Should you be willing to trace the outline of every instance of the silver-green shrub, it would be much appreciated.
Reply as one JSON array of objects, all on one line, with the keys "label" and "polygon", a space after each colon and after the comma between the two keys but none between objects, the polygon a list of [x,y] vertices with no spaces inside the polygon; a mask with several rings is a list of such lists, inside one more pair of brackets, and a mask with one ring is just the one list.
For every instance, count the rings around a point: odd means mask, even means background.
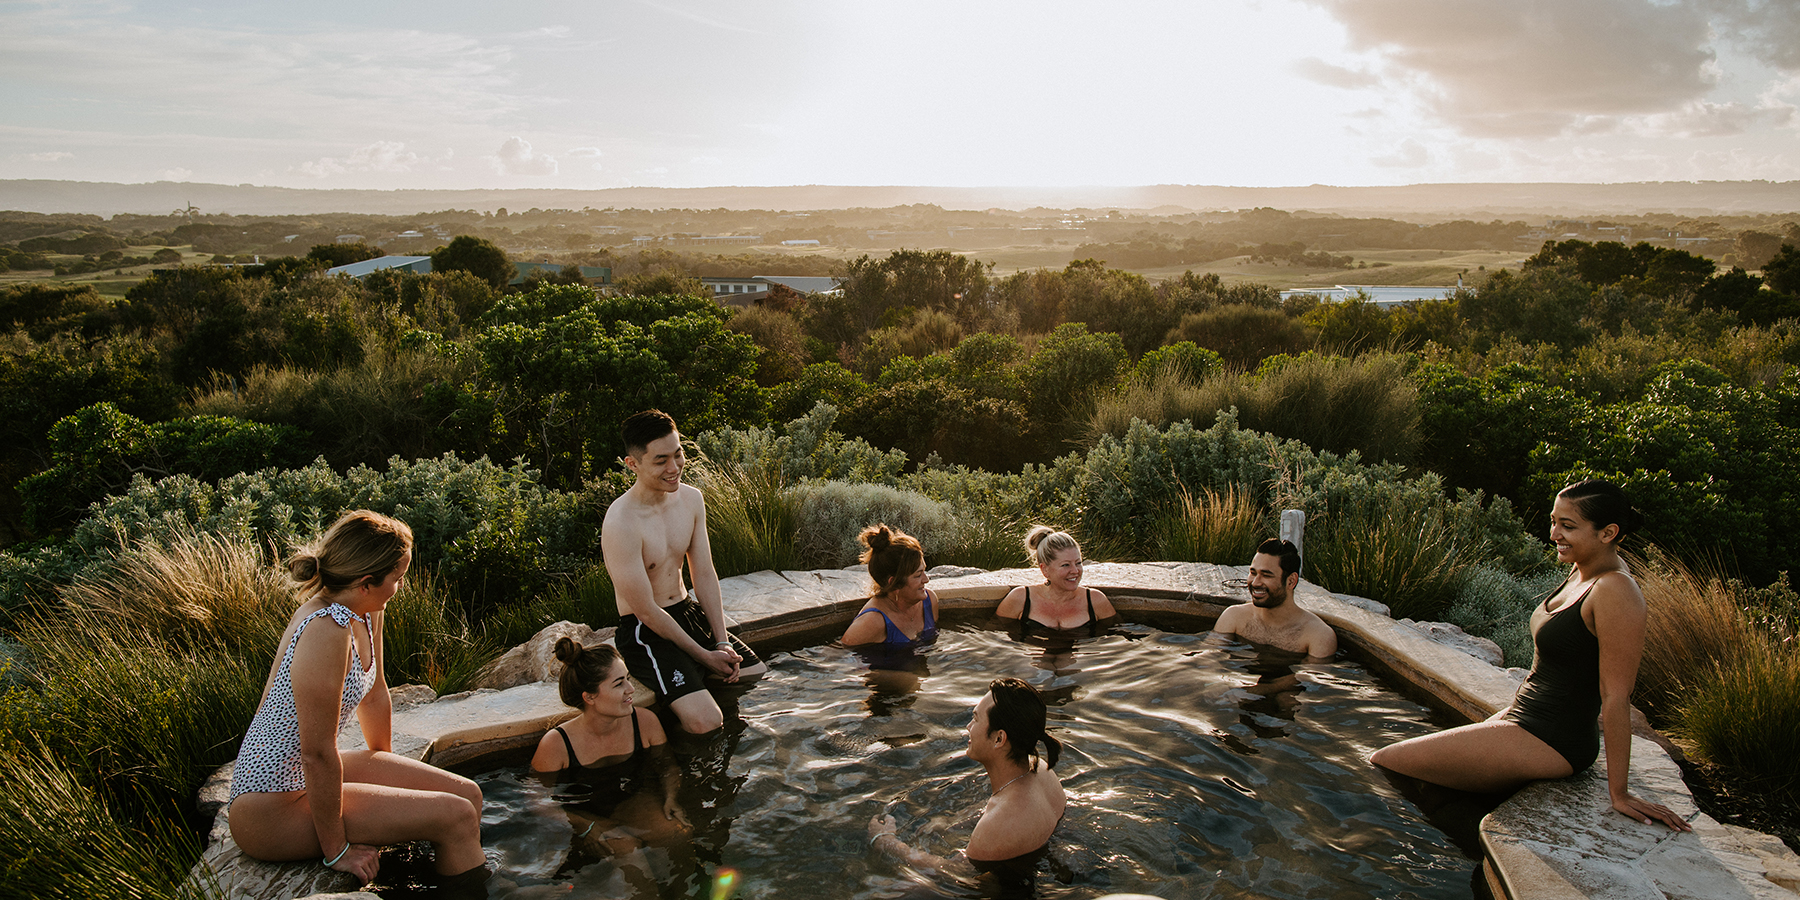
[{"label": "silver-green shrub", "polygon": [[1506,666],[1531,666],[1534,651],[1528,623],[1536,602],[1559,584],[1565,573],[1554,567],[1548,567],[1534,574],[1516,576],[1493,564],[1481,564],[1470,570],[1457,597],[1443,613],[1444,620],[1463,628],[1466,632],[1493,640],[1503,650]]},{"label": "silver-green shrub", "polygon": [[912,535],[920,541],[929,560],[957,545],[963,527],[948,504],[914,492],[878,484],[837,481],[810,482],[797,488],[800,512],[796,541],[806,565],[817,567],[841,567],[855,564],[863,549],[856,537],[865,526],[883,523]]}]

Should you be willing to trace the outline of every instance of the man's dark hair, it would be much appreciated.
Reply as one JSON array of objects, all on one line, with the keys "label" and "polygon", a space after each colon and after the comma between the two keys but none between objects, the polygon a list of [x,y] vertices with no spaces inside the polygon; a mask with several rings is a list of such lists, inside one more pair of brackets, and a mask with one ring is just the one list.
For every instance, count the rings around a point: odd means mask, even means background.
[{"label": "man's dark hair", "polygon": [[1301,555],[1299,550],[1293,543],[1277,538],[1269,538],[1256,547],[1256,554],[1263,554],[1278,557],[1283,580],[1299,571],[1301,566]]},{"label": "man's dark hair", "polygon": [[636,413],[626,418],[622,425],[622,437],[626,454],[634,457],[644,453],[649,443],[675,431],[676,425],[672,417],[659,410],[651,409]]}]

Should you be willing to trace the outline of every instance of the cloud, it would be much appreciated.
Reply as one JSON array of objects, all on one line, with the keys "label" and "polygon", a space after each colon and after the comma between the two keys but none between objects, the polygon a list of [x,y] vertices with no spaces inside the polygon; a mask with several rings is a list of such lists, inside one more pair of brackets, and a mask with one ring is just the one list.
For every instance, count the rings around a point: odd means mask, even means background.
[{"label": "cloud", "polygon": [[190,181],[193,177],[193,171],[189,169],[181,167],[176,167],[160,171],[159,176],[162,180],[174,182],[185,182]]},{"label": "cloud", "polygon": [[12,154],[9,159],[16,162],[52,162],[74,158],[74,154],[66,151],[33,152],[32,153]]},{"label": "cloud", "polygon": [[1323,85],[1348,89],[1358,89],[1378,86],[1381,83],[1379,77],[1371,73],[1330,64],[1315,57],[1305,57],[1291,64],[1291,69],[1302,77]]},{"label": "cloud", "polygon": [[594,158],[601,157],[603,154],[601,150],[595,147],[577,147],[568,151],[568,155],[573,157]]},{"label": "cloud", "polygon": [[1723,35],[1761,61],[1788,72],[1800,70],[1800,5],[1784,0],[1711,0],[1704,5],[1718,13],[1717,26]]},{"label": "cloud", "polygon": [[303,163],[289,170],[312,177],[321,178],[349,173],[374,172],[399,173],[411,172],[434,161],[407,150],[403,142],[377,141],[356,150],[346,157],[324,157]]},{"label": "cloud", "polygon": [[1677,111],[1644,117],[1640,130],[1655,136],[1692,137],[1717,137],[1739,135],[1766,124],[1779,126],[1794,120],[1795,108],[1785,104],[1772,104],[1755,107],[1747,107],[1736,102],[1719,104],[1699,100]]},{"label": "cloud", "polygon": [[558,164],[554,157],[533,152],[531,144],[515,135],[505,141],[491,158],[497,171],[504,175],[544,176],[558,174]]},{"label": "cloud", "polygon": [[1313,0],[1344,24],[1353,49],[1376,52],[1395,72],[1412,76],[1414,89],[1430,113],[1466,134],[1483,137],[1538,137],[1563,133],[1578,125],[1598,127],[1593,119],[1675,112],[1701,100],[1716,85],[1718,74],[1707,13],[1694,3],[1665,3],[1654,0],[1460,0]]},{"label": "cloud", "polygon": [[1411,137],[1402,140],[1392,153],[1370,158],[1370,162],[1377,166],[1392,168],[1422,168],[1430,162],[1430,155],[1425,146]]}]

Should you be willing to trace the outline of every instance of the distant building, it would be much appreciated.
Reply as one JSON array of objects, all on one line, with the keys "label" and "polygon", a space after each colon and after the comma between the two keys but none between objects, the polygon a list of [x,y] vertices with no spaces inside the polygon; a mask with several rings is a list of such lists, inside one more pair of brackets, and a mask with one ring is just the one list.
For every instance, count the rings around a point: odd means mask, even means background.
[{"label": "distant building", "polygon": [[730,305],[744,305],[766,295],[767,291],[774,285],[782,285],[803,294],[831,294],[840,290],[840,279],[832,277],[758,275],[747,277],[701,277],[702,283],[708,287],[714,297]]},{"label": "distant building", "polygon": [[1280,291],[1283,301],[1292,296],[1309,294],[1318,296],[1322,302],[1341,302],[1359,293],[1366,295],[1372,304],[1383,309],[1411,302],[1448,299],[1458,287],[1432,286],[1336,285],[1330,288],[1301,288]]},{"label": "distant building", "polygon": [[820,245],[820,241],[816,239],[791,239],[781,241],[782,246],[816,246]]},{"label": "distant building", "polygon": [[337,243],[356,243],[364,240],[364,236],[360,234],[339,234],[334,241]]},{"label": "distant building", "polygon": [[431,260],[430,256],[410,256],[390,255],[362,261],[328,269],[325,274],[329,276],[342,275],[360,279],[376,271],[388,269],[399,269],[420,274],[432,272]]}]

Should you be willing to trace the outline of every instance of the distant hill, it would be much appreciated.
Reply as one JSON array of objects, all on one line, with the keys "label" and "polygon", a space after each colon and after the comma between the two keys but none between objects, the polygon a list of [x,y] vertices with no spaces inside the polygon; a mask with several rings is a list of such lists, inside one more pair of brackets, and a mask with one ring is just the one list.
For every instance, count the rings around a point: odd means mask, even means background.
[{"label": "distant hill", "polygon": [[163,182],[132,184],[44,180],[0,180],[0,209],[43,213],[162,214],[192,205],[205,212],[250,215],[306,215],[330,213],[405,215],[453,209],[524,211],[533,208],[751,209],[802,210],[890,207],[922,203],[953,209],[1129,209],[1166,213],[1265,207],[1358,215],[1418,214],[1475,218],[1662,213],[1690,215],[1800,212],[1800,182],[1734,181],[1710,182],[1648,182],[1613,184],[1527,183],[1428,184],[1370,187],[1243,187],[1192,185],[1101,187],[766,186],[757,187],[459,190],[342,190]]}]

